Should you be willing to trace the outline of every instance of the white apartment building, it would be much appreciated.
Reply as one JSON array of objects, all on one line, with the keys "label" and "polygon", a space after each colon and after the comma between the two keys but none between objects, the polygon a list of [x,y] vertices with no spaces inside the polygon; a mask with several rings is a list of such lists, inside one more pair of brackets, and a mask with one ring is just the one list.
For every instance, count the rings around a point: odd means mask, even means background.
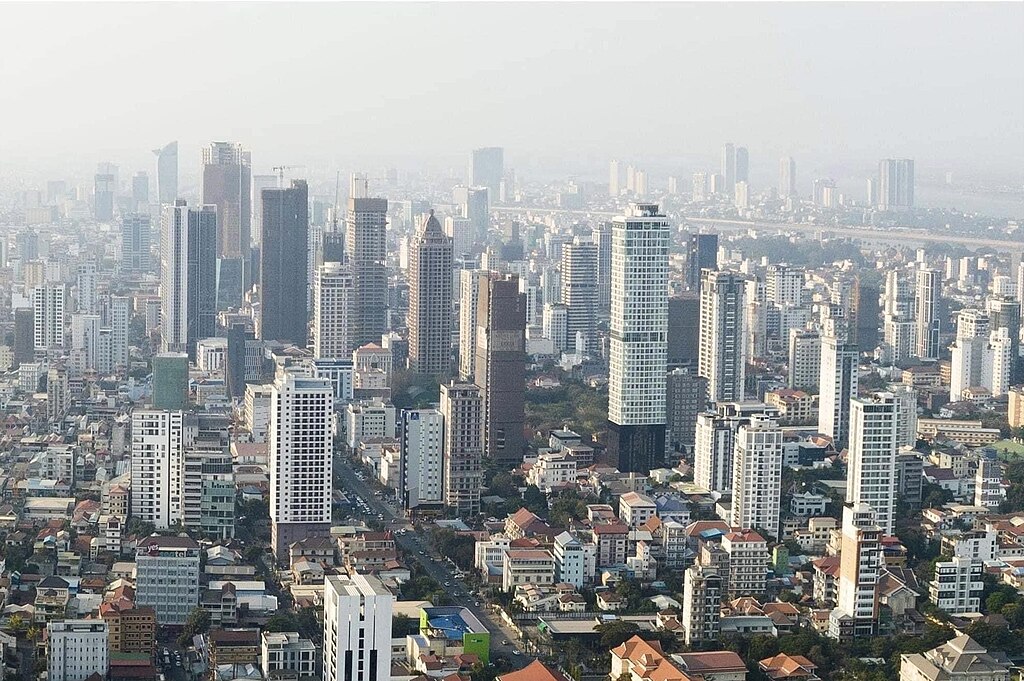
[{"label": "white apartment building", "polygon": [[287,672],[296,674],[299,678],[314,676],[316,672],[316,663],[319,656],[317,648],[311,640],[301,638],[298,632],[270,632],[264,631],[261,635],[261,669],[267,679],[279,672]]},{"label": "white apartment building", "polygon": [[167,536],[151,536],[141,541],[136,550],[136,603],[137,607],[148,606],[154,608],[159,625],[184,625],[189,615],[199,602],[199,578],[200,546],[189,537]]},{"label": "white apartment building", "polygon": [[774,418],[778,418],[778,410],[758,401],[718,403],[716,411],[698,414],[695,430],[694,469],[694,483],[713,492],[727,492],[733,490],[735,437],[739,427],[750,422],[751,418],[758,415],[765,415]]},{"label": "white apartment building", "polygon": [[619,497],[619,516],[622,522],[632,529],[636,529],[645,523],[651,518],[657,515],[657,503],[648,496],[635,492],[627,492]]},{"label": "white apartment building", "polygon": [[488,540],[477,540],[474,547],[474,567],[479,570],[483,581],[487,582],[490,573],[499,574],[503,565],[505,552],[509,549],[511,541],[509,537],[503,534],[492,534]]},{"label": "white apartment building", "polygon": [[477,320],[477,312],[479,293],[479,281],[481,277],[486,277],[490,274],[485,270],[463,270],[460,272],[459,289],[459,379],[470,382],[474,376]]},{"label": "white apartment building", "polygon": [[47,626],[47,679],[54,681],[84,681],[96,672],[105,677],[109,666],[108,650],[109,646],[108,638],[109,634],[108,623],[102,619],[73,619],[67,620],[51,621]]},{"label": "white apartment building", "polygon": [[953,556],[949,560],[936,562],[934,576],[929,585],[929,599],[932,604],[947,613],[957,615],[981,613],[981,598],[984,587],[984,563],[979,559],[963,556]]},{"label": "white apartment building", "polygon": [[324,614],[323,673],[324,681],[380,681],[391,678],[391,628],[394,596],[374,576],[355,573],[349,576],[330,576],[325,579],[324,598]]},{"label": "white apartment building", "polygon": [[353,275],[350,267],[337,262],[325,262],[315,271],[313,290],[313,322],[312,326],[313,354],[315,358],[348,358],[354,349],[351,334],[351,319],[353,287]]},{"label": "white apartment building", "polygon": [[182,483],[181,472],[183,461],[185,414],[181,411],[174,411],[150,409],[133,409],[131,419],[131,517],[151,523],[158,529],[166,529],[182,518]]},{"label": "white apartment building", "polygon": [[818,431],[834,439],[838,450],[846,445],[849,437],[850,419],[850,400],[858,395],[858,367],[859,359],[857,346],[846,343],[832,334],[821,338],[821,355],[819,381],[819,410]]},{"label": "white apartment building", "polygon": [[401,455],[403,483],[401,487],[405,508],[412,510],[422,507],[441,507],[444,503],[444,417],[436,408],[402,411]]},{"label": "white apartment building", "polygon": [[506,592],[514,591],[517,586],[528,584],[542,585],[551,585],[555,583],[555,559],[547,549],[519,549],[511,548],[505,551],[502,569],[502,589]]},{"label": "white apartment building", "polygon": [[769,558],[766,540],[753,530],[747,529],[728,533],[722,539],[722,547],[729,556],[728,590],[731,598],[747,595],[757,597],[764,594],[766,586]]},{"label": "white apartment building", "polygon": [[553,549],[556,573],[555,578],[558,583],[568,583],[580,588],[592,577],[587,571],[587,565],[586,552],[582,543],[569,532],[563,532],[555,537]]},{"label": "white apartment building", "polygon": [[916,347],[916,356],[921,359],[937,359],[939,355],[939,339],[941,323],[939,318],[938,305],[941,298],[942,275],[937,269],[923,268],[917,271],[916,276],[915,301],[915,315],[916,329],[915,333]]},{"label": "white apartment building", "polygon": [[717,641],[719,634],[719,626],[721,613],[722,585],[722,578],[715,569],[704,565],[696,564],[684,570],[684,582],[682,623],[685,644],[690,645],[696,642],[709,641]]},{"label": "white apartment building", "polygon": [[577,462],[575,458],[564,452],[548,452],[538,455],[536,462],[532,464],[527,474],[527,483],[536,486],[542,491],[547,494],[568,484],[575,482],[577,475]]},{"label": "white apartment building", "polygon": [[329,379],[297,377],[285,370],[273,384],[270,426],[268,433],[268,454],[270,481],[270,512],[272,523],[272,543],[279,560],[286,560],[288,546],[298,540],[327,533],[331,523],[333,439],[332,428],[334,391]]},{"label": "white apartment building", "polygon": [[849,504],[869,504],[875,515],[874,520],[887,536],[895,533],[895,508],[897,495],[895,465],[897,451],[896,440],[896,427],[897,399],[892,393],[875,393],[872,397],[851,399],[850,437],[846,499]]},{"label": "white apartment building", "polygon": [[34,348],[38,352],[43,352],[50,348],[63,348],[65,344],[64,336],[66,320],[67,292],[65,284],[56,282],[47,282],[33,288],[33,317]]},{"label": "white apartment building", "polygon": [[110,296],[111,361],[114,367],[122,366],[127,367],[130,358],[129,339],[129,330],[131,318],[131,299],[127,296]]},{"label": "white apartment building", "polygon": [[396,414],[394,406],[379,400],[365,400],[359,402],[349,403],[345,408],[346,442],[350,449],[355,449],[362,443],[374,438],[391,438],[395,437]]},{"label": "white apartment building", "polygon": [[782,443],[782,431],[775,420],[765,415],[751,416],[749,424],[739,425],[734,442],[733,500],[731,507],[731,526],[741,528],[759,528],[778,537],[781,499]]},{"label": "white apartment building", "polygon": [[800,329],[794,328],[789,331],[789,369],[788,384],[790,388],[796,388],[816,392],[820,377],[821,355],[821,336],[819,331],[810,329]]},{"label": "white apartment building", "polygon": [[271,384],[260,384],[250,383],[245,386],[244,405],[244,416],[246,429],[250,432],[253,442],[260,444],[265,443],[270,422],[273,390]]}]

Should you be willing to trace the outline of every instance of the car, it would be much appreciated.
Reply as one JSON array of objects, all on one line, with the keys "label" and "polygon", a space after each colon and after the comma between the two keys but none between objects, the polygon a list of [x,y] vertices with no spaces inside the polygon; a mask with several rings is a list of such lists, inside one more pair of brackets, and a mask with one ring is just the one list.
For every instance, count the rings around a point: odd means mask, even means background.
[{"label": "car", "polygon": [[481,603],[479,601],[475,601],[474,604],[475,607],[480,607]]},{"label": "car", "polygon": [[424,556],[425,555],[425,551],[421,550],[418,552],[420,556]]},{"label": "car", "polygon": [[444,586],[449,587],[451,586],[451,582],[449,581],[445,581],[444,584]]},{"label": "car", "polygon": [[501,645],[505,645],[506,646],[510,644],[511,643],[507,640],[502,640]]},{"label": "car", "polygon": [[518,649],[514,649],[511,651],[512,655],[517,656],[521,654],[519,650]]}]

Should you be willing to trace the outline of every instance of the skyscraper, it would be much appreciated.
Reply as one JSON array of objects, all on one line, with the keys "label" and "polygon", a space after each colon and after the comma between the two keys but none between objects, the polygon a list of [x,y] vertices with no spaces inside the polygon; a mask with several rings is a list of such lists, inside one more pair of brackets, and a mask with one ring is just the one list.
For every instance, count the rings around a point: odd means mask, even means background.
[{"label": "skyscraper", "polygon": [[[94,175],[94,218],[98,221],[104,222],[113,220],[114,201],[116,192],[116,173],[101,170]],[[100,164],[103,166],[108,164]]]},{"label": "skyscraper", "polygon": [[851,399],[850,420],[850,439],[846,499],[847,503],[869,505],[874,513],[875,521],[884,534],[891,535],[895,533],[896,520],[895,516],[897,492],[895,474],[895,463],[897,451],[897,398],[891,393],[875,393],[871,397]]},{"label": "skyscraper", "polygon": [[687,288],[691,291],[699,291],[701,285],[702,269],[718,270],[718,234],[690,234],[689,239],[689,244],[687,262],[686,280]]},{"label": "skyscraper", "polygon": [[131,414],[132,433],[131,444],[131,497],[130,516],[142,522],[151,523],[158,529],[166,529],[181,518],[181,501],[182,495],[180,474],[184,444],[184,412],[158,409],[136,409]]},{"label": "skyscraper", "polygon": [[459,295],[459,347],[458,351],[459,359],[458,373],[461,380],[472,382],[475,374],[476,352],[476,336],[478,304],[481,278],[486,278],[490,276],[488,270],[475,270],[465,269],[460,272]]},{"label": "skyscraper", "polygon": [[263,229],[262,204],[262,191],[265,189],[279,188],[279,178],[275,175],[253,175],[252,180],[252,239],[255,244],[260,245],[262,240]]},{"label": "skyscraper", "polygon": [[604,221],[592,230],[592,239],[597,249],[597,315],[600,320],[606,320],[610,317],[611,295],[612,235],[612,222]]},{"label": "skyscraper", "polygon": [[879,162],[878,187],[878,207],[883,210],[905,210],[914,206],[914,191],[915,187],[914,170],[914,161],[910,159],[884,159]]},{"label": "skyscraper", "polygon": [[149,181],[148,174],[144,171],[138,171],[132,178],[132,206],[134,210],[138,210],[146,208],[149,202]]},{"label": "skyscraper", "polygon": [[97,287],[97,266],[95,261],[87,260],[78,264],[77,268],[77,311],[86,314],[99,314],[99,301]]},{"label": "skyscraper", "polygon": [[121,216],[121,231],[120,268],[121,272],[130,276],[137,276],[151,272],[151,236],[152,230],[150,217],[149,213],[126,213]]},{"label": "skyscraper", "polygon": [[700,343],[698,373],[708,379],[709,397],[711,401],[741,401],[745,395],[746,349],[746,278],[737,272],[704,270],[700,290],[701,299],[700,318]]},{"label": "skyscraper", "polygon": [[215,205],[219,231],[219,246],[217,252],[218,257],[248,259],[250,253],[251,231],[251,155],[239,143],[213,142],[202,150],[202,203]]},{"label": "skyscraper", "polygon": [[986,359],[991,363],[991,357],[985,357],[989,339],[989,315],[978,309],[964,309],[959,312],[957,322],[957,336],[951,347],[950,388],[949,402],[955,402],[963,399],[962,392],[965,388],[983,386],[983,363]]},{"label": "skyscraper", "polygon": [[723,148],[721,168],[721,174],[724,179],[724,186],[723,191],[726,195],[731,197],[734,193],[736,180],[736,151],[735,146],[731,143],[726,143]]},{"label": "skyscraper", "polygon": [[684,571],[684,583],[682,625],[684,633],[684,642],[688,645],[705,641],[717,641],[719,637],[719,628],[721,613],[721,602],[723,587],[722,578],[714,568],[696,563]]},{"label": "skyscraper", "polygon": [[490,221],[489,213],[490,209],[490,204],[493,199],[489,189],[479,186],[455,186],[453,190],[453,202],[459,206],[462,217],[468,219],[470,230],[469,242],[471,252],[481,252],[487,244]]},{"label": "skyscraper", "polygon": [[476,515],[480,510],[480,491],[483,479],[482,460],[484,449],[484,415],[483,398],[479,387],[470,383],[453,382],[440,385],[440,410],[444,420],[443,472],[444,490],[444,504],[467,516]]},{"label": "skyscraper", "polygon": [[577,237],[574,241],[563,246],[561,264],[561,301],[566,307],[566,345],[569,350],[573,350],[577,334],[581,333],[587,348],[576,348],[577,353],[586,350],[592,353],[596,324],[598,269],[598,247],[593,243],[582,241]]},{"label": "skyscraper", "polygon": [[131,319],[131,299],[127,296],[110,296],[110,305],[111,353],[111,362],[114,367],[128,367],[130,357],[129,352],[129,335]]},{"label": "skyscraper", "polygon": [[850,430],[850,401],[858,395],[858,372],[859,354],[856,346],[847,343],[835,335],[826,335],[821,337],[821,354],[819,380],[819,410],[818,428],[819,432],[832,438],[838,450],[846,446]]},{"label": "skyscraper", "polygon": [[332,518],[332,467],[333,445],[332,432],[334,389],[329,379],[301,377],[286,371],[279,375],[272,388],[268,446],[270,497],[269,502],[272,527],[272,546],[278,561],[287,561],[288,547],[294,542],[312,536],[327,536]]},{"label": "skyscraper", "polygon": [[177,198],[178,188],[178,148],[177,141],[173,141],[161,148],[152,150],[157,159],[157,178],[159,203],[163,205],[173,205]]},{"label": "skyscraper", "polygon": [[317,269],[314,281],[313,302],[313,322],[312,327],[313,353],[315,358],[348,358],[355,348],[351,335],[351,316],[353,284],[353,279],[350,266],[337,262],[326,262]]},{"label": "skyscraper", "polygon": [[408,281],[409,285],[409,304],[407,320],[409,345],[409,369],[413,372],[447,377],[451,370],[452,300],[452,240],[444,234],[432,209],[423,223],[410,244]]},{"label": "skyscraper", "polygon": [[916,356],[921,359],[938,359],[939,354],[940,320],[938,312],[938,305],[941,298],[942,277],[938,270],[929,268],[917,269],[916,278],[915,302],[916,342]]},{"label": "skyscraper", "polygon": [[165,352],[154,355],[152,359],[153,377],[153,390],[152,405],[154,409],[163,410],[184,410],[188,408],[189,390],[188,356],[184,353],[174,352]]},{"label": "skyscraper", "polygon": [[306,347],[308,320],[308,290],[307,275],[309,218],[308,213],[308,189],[305,180],[293,180],[290,188],[272,188],[262,190],[263,237],[261,247],[260,288],[261,301],[260,316],[260,339],[275,340],[293,343],[302,349]]},{"label": "skyscraper", "polygon": [[609,164],[609,197],[616,197],[620,194],[621,175],[620,166],[618,160],[612,160]]},{"label": "skyscraper", "polygon": [[609,390],[609,457],[622,472],[646,471],[656,467],[663,460],[665,452],[668,307],[668,264],[669,220],[659,212],[658,204],[632,203],[623,216],[614,217],[612,227],[612,257]]},{"label": "skyscraper", "polygon": [[474,382],[480,387],[483,399],[485,451],[490,458],[503,462],[521,462],[526,444],[523,432],[525,417],[525,341],[526,307],[525,295],[519,291],[518,277],[514,275],[494,275],[478,279],[477,323]]},{"label": "skyscraper", "polygon": [[373,342],[378,342],[387,327],[388,292],[386,262],[387,253],[386,232],[388,203],[386,198],[349,198],[346,227],[346,250],[353,275],[352,342],[357,347]]},{"label": "skyscraper", "polygon": [[735,179],[736,183],[743,182],[749,184],[749,157],[747,148],[741,146],[735,148]]},{"label": "skyscraper", "polygon": [[500,189],[504,174],[503,147],[485,147],[475,149],[472,153],[471,176],[471,185],[476,186],[482,186],[488,189],[491,201],[498,201],[500,197]]},{"label": "skyscraper", "polygon": [[791,157],[781,157],[780,162],[778,192],[781,198],[793,197],[797,195],[796,184],[796,165],[795,160]]},{"label": "skyscraper", "polygon": [[163,351],[185,351],[194,359],[196,341],[216,335],[216,268],[217,214],[214,206],[189,208],[183,200],[175,200],[174,205],[165,206],[162,219],[161,286],[161,330]]},{"label": "skyscraper", "polygon": [[391,636],[393,601],[394,597],[375,576],[355,573],[349,576],[329,576],[324,581],[324,648],[323,675],[324,681],[383,681],[391,676]]}]

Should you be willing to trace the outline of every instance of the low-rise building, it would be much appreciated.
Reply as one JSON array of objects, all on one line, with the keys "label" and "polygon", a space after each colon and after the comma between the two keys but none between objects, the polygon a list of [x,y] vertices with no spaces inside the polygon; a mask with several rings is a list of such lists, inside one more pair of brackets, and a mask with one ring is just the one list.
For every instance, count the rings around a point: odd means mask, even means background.
[{"label": "low-rise building", "polygon": [[957,637],[938,647],[921,654],[901,654],[900,681],[1009,681],[1011,664],[1003,652],[989,652],[966,634]]},{"label": "low-rise building", "polygon": [[646,523],[649,519],[657,514],[657,505],[655,501],[646,495],[635,492],[629,492],[619,497],[619,517],[629,528],[636,528]]},{"label": "low-rise building", "polygon": [[97,672],[105,678],[109,665],[108,624],[102,619],[52,621],[47,626],[47,679],[54,681],[85,681]]},{"label": "low-rise building", "polygon": [[261,633],[261,645],[260,658],[261,668],[267,678],[273,678],[284,674],[297,675],[300,679],[315,676],[318,653],[313,641],[301,637],[298,632],[265,632]]},{"label": "low-rise building", "polygon": [[516,586],[524,584],[550,585],[555,583],[555,559],[547,549],[519,549],[511,548],[505,551],[503,563],[502,584],[503,590],[507,592],[514,590]]},{"label": "low-rise building", "polygon": [[532,464],[527,473],[527,483],[535,486],[543,492],[549,494],[555,490],[563,488],[574,483],[577,475],[577,460],[573,457],[564,452],[547,452],[539,455],[536,462]]},{"label": "low-rise building", "polygon": [[187,537],[153,535],[141,541],[136,550],[136,606],[154,608],[159,626],[184,625],[190,613],[199,603],[199,577],[200,547],[195,541]]}]

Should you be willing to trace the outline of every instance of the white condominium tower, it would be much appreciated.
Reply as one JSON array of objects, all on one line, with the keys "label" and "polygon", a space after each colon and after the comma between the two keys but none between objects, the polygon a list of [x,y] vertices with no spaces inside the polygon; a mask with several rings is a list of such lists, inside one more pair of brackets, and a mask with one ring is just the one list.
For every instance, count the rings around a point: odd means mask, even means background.
[{"label": "white condominium tower", "polygon": [[332,430],[334,392],[331,380],[324,378],[305,378],[283,370],[272,387],[268,447],[270,482],[270,512],[272,524],[272,544],[279,560],[287,560],[289,544],[309,536],[326,535],[331,525],[333,435]]},{"label": "white condominium tower", "polygon": [[698,373],[708,380],[709,400],[714,401],[742,401],[744,397],[746,328],[746,277],[738,272],[703,270],[700,291],[700,332]]},{"label": "white condominium tower", "polygon": [[645,472],[661,464],[665,454],[668,309],[668,274],[669,220],[660,213],[657,203],[632,203],[623,216],[616,216],[612,223],[612,248],[609,394],[610,457],[622,472]]},{"label": "white condominium tower", "polygon": [[391,628],[394,596],[374,576],[355,573],[349,576],[328,576],[324,585],[324,681],[385,681],[391,677]]},{"label": "white condominium tower", "polygon": [[756,528],[778,538],[781,498],[782,444],[782,430],[774,420],[765,415],[752,416],[749,423],[739,426],[734,443],[733,497],[731,509],[731,526],[739,528]]},{"label": "white condominium tower", "polygon": [[313,299],[313,352],[315,358],[349,358],[354,350],[350,329],[353,289],[353,279],[350,266],[337,262],[325,262],[315,271]]},{"label": "white condominium tower", "polygon": [[144,522],[151,523],[158,529],[165,529],[182,519],[182,483],[181,472],[184,443],[184,413],[177,410],[173,411],[157,409],[136,409],[132,412],[131,435],[131,493],[130,516]]},{"label": "white condominium tower", "polygon": [[895,531],[896,482],[895,465],[897,450],[897,416],[898,404],[896,396],[891,393],[876,393],[869,397],[851,399],[850,436],[846,501],[853,504],[868,504],[875,513],[875,521],[885,534],[892,535]]},{"label": "white condominium tower", "polygon": [[832,438],[838,450],[846,446],[849,435],[850,423],[850,400],[858,395],[858,369],[859,355],[856,346],[846,343],[832,334],[821,338],[821,354],[819,380],[819,395],[818,428],[819,432]]}]

